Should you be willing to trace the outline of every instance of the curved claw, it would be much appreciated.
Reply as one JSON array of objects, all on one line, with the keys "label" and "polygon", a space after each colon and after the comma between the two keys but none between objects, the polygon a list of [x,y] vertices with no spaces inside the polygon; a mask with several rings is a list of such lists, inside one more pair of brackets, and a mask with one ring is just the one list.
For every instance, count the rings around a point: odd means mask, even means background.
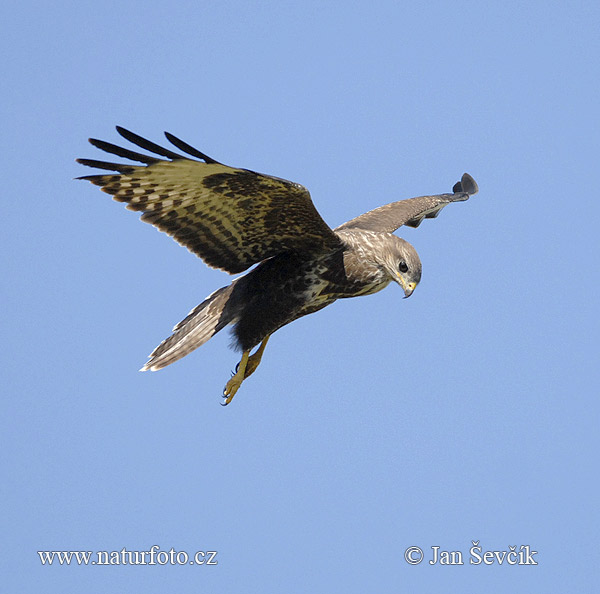
[{"label": "curved claw", "polygon": [[226,387],[223,389],[222,398],[224,401],[219,404],[222,406],[226,406],[229,404],[230,400],[228,400],[228,396],[226,392]]},{"label": "curved claw", "polygon": [[223,396],[226,398],[225,405],[229,404],[240,387],[245,377],[245,373],[249,357],[249,351],[244,351],[240,362],[236,367],[236,371],[228,381],[223,391]]}]

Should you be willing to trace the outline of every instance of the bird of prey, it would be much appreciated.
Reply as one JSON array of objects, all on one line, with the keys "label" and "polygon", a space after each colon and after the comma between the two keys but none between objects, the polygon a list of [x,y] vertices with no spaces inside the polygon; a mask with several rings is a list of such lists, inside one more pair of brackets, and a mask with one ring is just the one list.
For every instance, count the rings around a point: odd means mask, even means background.
[{"label": "bird of prey", "polygon": [[244,380],[257,369],[270,336],[278,329],[301,317],[319,310],[339,299],[371,294],[380,291],[393,281],[402,287],[405,297],[410,296],[421,279],[421,262],[413,246],[392,233],[403,225],[417,227],[424,218],[435,218],[446,204],[466,200],[479,190],[471,175],[465,173],[450,193],[417,197],[390,203],[363,214],[334,229],[327,225],[314,206],[308,190],[297,183],[220,163],[169,133],[164,135],[181,153],[160,146],[118,126],[117,132],[129,142],[157,156],[152,156],[96,139],[88,139],[92,145],[104,151],[142,165],[77,158],[80,164],[111,172],[80,177],[96,185],[132,210],[142,212],[141,219],[167,233],[210,266],[235,275],[255,265],[251,271],[211,294],[174,327],[173,333],[154,350],[141,370],[159,370],[184,357],[228,325],[233,325],[234,346],[242,352],[241,359],[223,391],[224,405],[229,404]]}]

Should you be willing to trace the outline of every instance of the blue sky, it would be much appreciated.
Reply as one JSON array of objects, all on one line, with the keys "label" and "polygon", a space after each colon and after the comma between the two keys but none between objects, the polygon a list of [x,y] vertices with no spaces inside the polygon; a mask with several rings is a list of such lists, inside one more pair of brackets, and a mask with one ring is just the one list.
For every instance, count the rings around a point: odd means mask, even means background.
[{"label": "blue sky", "polygon": [[[597,591],[598,393],[598,77],[600,8],[594,2],[508,3],[180,2],[176,4],[149,2],[20,3],[2,14],[3,260],[2,285],[2,508],[4,519],[1,579],[12,592],[354,592],[377,591],[593,592]],[[469,201],[446,208],[437,219],[398,233],[416,247],[423,263],[423,281],[408,301],[396,286],[373,296],[339,302],[274,334],[260,368],[226,409],[219,406],[221,389],[238,359],[223,332],[186,359],[158,373],[137,373],[149,353],[193,306],[228,280],[92,186],[72,179],[87,172],[73,158],[100,156],[85,140],[90,136],[117,142],[116,123],[158,142],[166,129],[221,161],[306,184],[324,218],[333,226],[380,204],[417,195],[448,191],[465,170],[475,176],[481,192]],[[42,566],[36,551],[144,551],[156,544],[162,551],[218,551],[218,566]],[[529,544],[537,553],[538,566],[469,565],[472,540],[491,552]],[[464,553],[464,566],[429,565],[433,546]],[[412,567],[403,558],[410,545],[424,549],[425,561]]]}]

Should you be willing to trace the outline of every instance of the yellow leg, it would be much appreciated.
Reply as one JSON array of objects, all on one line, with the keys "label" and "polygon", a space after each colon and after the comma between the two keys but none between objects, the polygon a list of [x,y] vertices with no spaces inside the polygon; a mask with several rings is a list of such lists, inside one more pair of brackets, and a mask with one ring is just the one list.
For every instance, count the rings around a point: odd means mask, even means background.
[{"label": "yellow leg", "polygon": [[223,405],[228,405],[231,401],[244,380],[250,351],[244,351],[236,372],[227,383],[222,394],[226,399]]},{"label": "yellow leg", "polygon": [[271,335],[267,335],[261,343],[259,347],[255,353],[249,357],[246,368],[245,372],[244,379],[248,378],[256,369],[260,363],[265,349],[268,341]]}]

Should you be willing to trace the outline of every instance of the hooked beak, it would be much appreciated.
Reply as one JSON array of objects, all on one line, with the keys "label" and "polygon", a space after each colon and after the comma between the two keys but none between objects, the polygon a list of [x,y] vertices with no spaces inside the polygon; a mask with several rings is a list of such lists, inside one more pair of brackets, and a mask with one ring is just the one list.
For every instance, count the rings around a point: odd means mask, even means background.
[{"label": "hooked beak", "polygon": [[405,294],[404,298],[408,298],[414,291],[417,285],[418,284],[414,282],[406,283],[403,278],[399,275],[397,275],[397,281],[401,286],[402,287]]}]

